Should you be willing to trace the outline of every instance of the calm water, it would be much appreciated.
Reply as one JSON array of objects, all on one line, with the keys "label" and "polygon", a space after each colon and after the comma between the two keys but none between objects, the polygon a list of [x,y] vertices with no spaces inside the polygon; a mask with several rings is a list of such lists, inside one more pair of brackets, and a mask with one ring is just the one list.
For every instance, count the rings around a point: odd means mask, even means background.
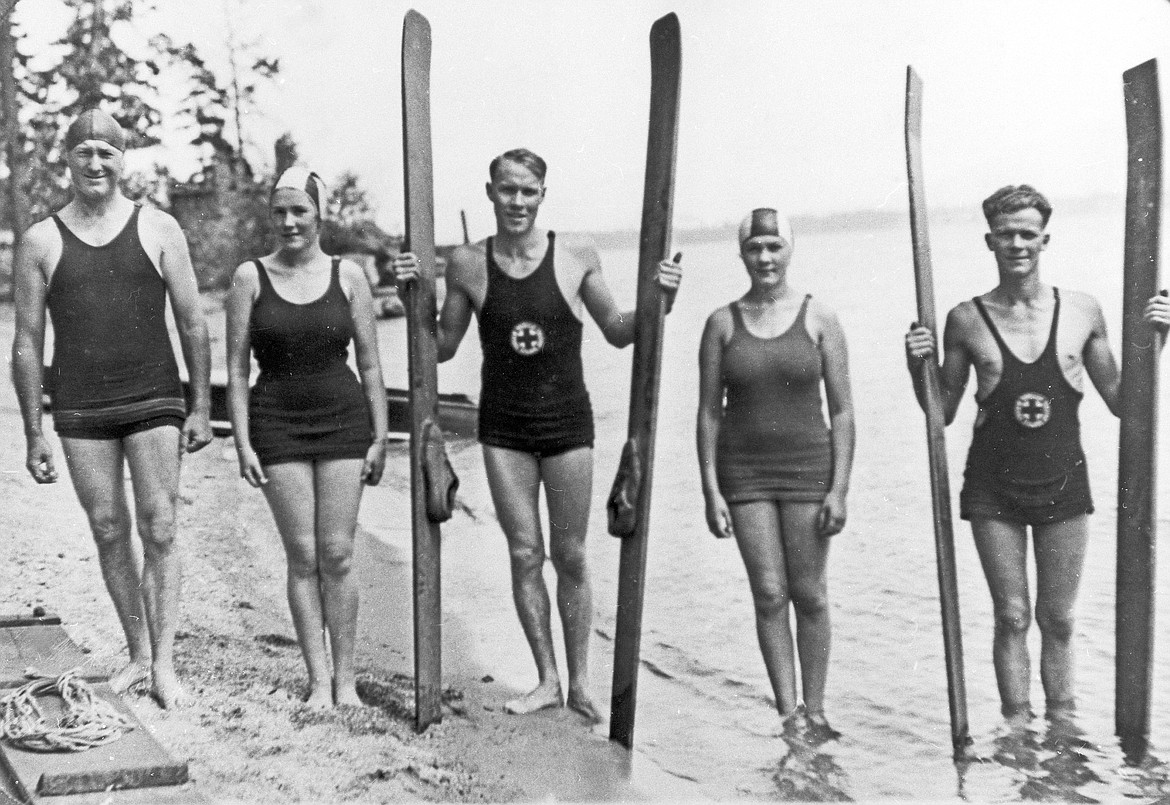
[{"label": "calm water", "polygon": [[[705,797],[833,799],[1146,801],[1170,792],[1170,767],[1153,760],[1140,768],[1126,765],[1113,734],[1113,646],[1117,424],[1092,391],[1081,406],[1084,437],[1097,509],[1078,609],[1077,727],[1053,732],[1041,718],[1026,732],[1010,734],[1001,723],[990,657],[991,605],[966,523],[955,521],[974,762],[956,766],[951,758],[923,421],[910,389],[902,355],[901,337],[915,313],[908,231],[896,229],[802,236],[799,232],[789,280],[835,307],[849,337],[859,439],[846,531],[834,539],[830,572],[834,643],[827,697],[829,718],[843,737],[816,748],[782,736],[756,642],[750,594],[738,553],[731,542],[717,541],[706,532],[693,434],[697,392],[696,354],[702,326],[709,311],[744,292],[746,279],[732,243],[683,244],[686,278],[667,329],[639,696],[636,759],[695,783]],[[604,501],[626,431],[630,353],[609,348],[591,324],[586,329],[585,364],[597,419],[595,502],[590,548],[595,581],[594,691],[600,701],[607,701],[616,590],[617,544],[604,533]],[[1054,216],[1053,242],[1042,263],[1047,281],[1095,293],[1105,306],[1115,353],[1119,350],[1122,220],[1120,203],[1107,215]],[[977,223],[935,221],[932,233],[940,321],[952,304],[992,286],[996,272]],[[532,682],[531,667],[507,599],[506,571],[496,571],[492,585],[502,585],[493,615],[484,603],[453,616],[498,618],[518,669],[517,687]],[[1170,672],[1164,628],[1158,628],[1151,753],[1158,758],[1170,747]],[[479,355],[473,327],[458,357],[440,370],[443,390],[477,392]],[[481,476],[475,447],[455,445],[465,476],[465,492],[486,535],[492,514]],[[953,493],[957,496],[974,409],[968,398],[948,434]],[[601,255],[617,298],[632,305],[635,252],[613,251]],[[459,537],[448,537],[444,580],[473,572]],[[388,383],[403,384],[402,360],[386,360]],[[382,341],[399,343],[402,322],[386,322]],[[506,562],[502,541],[493,537],[490,556],[503,568]],[[1170,623],[1165,593],[1159,607],[1159,624]],[[499,658],[500,644],[483,645],[484,656]],[[1033,664],[1038,669],[1038,637],[1033,635]],[[1031,700],[1044,702],[1037,678]]]}]

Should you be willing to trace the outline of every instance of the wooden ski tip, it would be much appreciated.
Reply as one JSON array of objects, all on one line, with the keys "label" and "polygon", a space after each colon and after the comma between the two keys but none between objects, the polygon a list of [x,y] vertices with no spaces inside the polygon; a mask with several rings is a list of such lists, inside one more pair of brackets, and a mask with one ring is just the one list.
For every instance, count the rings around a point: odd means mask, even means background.
[{"label": "wooden ski tip", "polygon": [[651,38],[655,38],[661,36],[673,36],[677,38],[680,28],[679,20],[677,16],[674,12],[670,12],[654,22],[651,28]]},{"label": "wooden ski tip", "polygon": [[920,77],[914,69],[912,65],[907,65],[907,93],[922,94],[923,83]]},{"label": "wooden ski tip", "polygon": [[1157,69],[1157,62],[1156,58],[1152,58],[1128,70],[1123,73],[1123,79],[1127,82],[1134,80],[1146,73],[1152,73],[1156,75]]},{"label": "wooden ski tip", "polygon": [[409,9],[404,16],[404,27],[409,26],[420,26],[429,31],[430,25],[426,17],[419,12],[413,9]]}]

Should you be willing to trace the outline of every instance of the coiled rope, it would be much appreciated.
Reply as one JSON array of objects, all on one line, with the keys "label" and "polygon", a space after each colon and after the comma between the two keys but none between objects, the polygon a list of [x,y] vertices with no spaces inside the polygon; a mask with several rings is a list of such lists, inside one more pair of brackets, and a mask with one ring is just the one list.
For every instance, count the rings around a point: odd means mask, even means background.
[{"label": "coiled rope", "polygon": [[[106,701],[95,695],[91,687],[77,676],[76,668],[57,677],[38,676],[0,700],[3,711],[0,721],[0,736],[18,748],[39,752],[79,752],[116,741],[134,728],[132,722]],[[54,724],[50,723],[37,700],[37,695],[58,694],[65,704],[65,714]]]}]

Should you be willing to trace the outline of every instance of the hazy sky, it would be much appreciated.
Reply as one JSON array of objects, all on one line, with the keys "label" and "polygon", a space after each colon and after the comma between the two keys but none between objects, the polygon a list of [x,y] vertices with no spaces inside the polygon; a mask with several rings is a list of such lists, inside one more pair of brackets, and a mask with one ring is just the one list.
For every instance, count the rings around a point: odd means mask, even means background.
[{"label": "hazy sky", "polygon": [[[1151,57],[1161,57],[1163,86],[1170,82],[1170,4],[1164,0],[798,0],[744,3],[730,0],[524,2],[420,0],[412,5],[432,22],[432,93],[437,231],[441,241],[458,236],[459,209],[466,208],[473,236],[488,235],[492,218],[483,191],[487,163],[496,153],[521,144],[540,152],[551,164],[543,224],[568,229],[635,228],[640,214],[649,94],[648,31],[655,18],[674,10],[682,22],[684,67],[675,226],[737,221],[751,207],[775,204],[793,213],[906,207],[902,130],[905,66],[912,63],[925,82],[925,170],[930,204],[975,204],[1001,183],[1029,181],[1054,197],[1125,191],[1125,151],[1121,72]],[[267,161],[274,136],[292,130],[306,162],[329,180],[344,168],[358,171],[377,202],[379,222],[393,231],[401,230],[400,42],[402,15],[412,4],[390,0],[157,0],[158,11],[139,17],[138,35],[160,30],[195,43],[213,64],[225,63],[226,16],[233,15],[237,37],[282,60],[280,81],[260,94],[261,109],[245,125]],[[17,14],[38,35],[53,35],[65,22],[54,0],[21,0]]]}]

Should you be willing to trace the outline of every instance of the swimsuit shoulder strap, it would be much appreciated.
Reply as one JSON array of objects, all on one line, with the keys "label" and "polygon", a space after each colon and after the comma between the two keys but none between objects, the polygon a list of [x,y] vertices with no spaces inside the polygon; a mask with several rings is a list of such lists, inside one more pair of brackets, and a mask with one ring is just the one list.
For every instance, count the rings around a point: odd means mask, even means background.
[{"label": "swimsuit shoulder strap", "polygon": [[729,305],[734,327],[733,332],[746,330],[743,316],[739,300],[733,302]]},{"label": "swimsuit shoulder strap", "polygon": [[795,321],[797,323],[804,326],[808,308],[812,298],[812,294],[806,294],[803,301]]},{"label": "swimsuit shoulder strap", "polygon": [[1002,356],[1005,361],[1010,357],[1014,357],[1012,353],[1008,348],[1001,335],[990,316],[982,300],[976,295],[972,300],[985,323],[990,331],[1000,350]]},{"label": "swimsuit shoulder strap", "polygon": [[1061,305],[1058,287],[1053,286],[1054,302],[1054,307],[1053,316],[1047,343],[1044,350],[1044,354],[1050,354],[1054,359],[1056,355],[1056,342],[1059,319],[1060,309]]},{"label": "swimsuit shoulder strap", "polygon": [[260,293],[257,297],[264,295],[273,291],[269,276],[262,262],[259,258],[254,258],[252,261],[256,268],[259,280],[260,288]]}]

